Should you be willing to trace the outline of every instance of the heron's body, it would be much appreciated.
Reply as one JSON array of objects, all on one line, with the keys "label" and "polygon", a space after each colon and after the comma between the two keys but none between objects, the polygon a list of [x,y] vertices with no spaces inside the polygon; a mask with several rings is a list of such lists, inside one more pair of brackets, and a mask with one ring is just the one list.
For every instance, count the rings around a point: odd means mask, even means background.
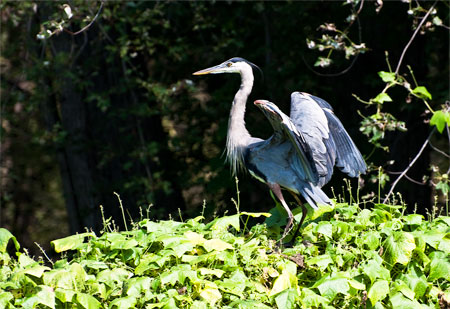
[{"label": "heron's body", "polygon": [[[252,88],[254,79],[252,69],[253,64],[241,58],[233,58],[220,65],[196,72],[195,75],[227,73],[241,73],[241,85],[233,100],[229,120],[226,149],[227,157],[234,174],[245,168],[257,179],[267,184],[280,201],[286,210],[289,218],[282,239],[289,231],[293,220],[293,216],[281,192],[281,188],[304,197],[311,207],[317,208],[317,204],[331,204],[330,200],[320,188],[330,180],[335,165],[352,177],[365,173],[366,167],[363,158],[339,120],[334,114],[332,108],[326,101],[305,93],[295,92],[291,95],[291,109],[290,116],[285,115],[274,103],[263,100],[258,100],[253,103],[262,110],[274,129],[274,134],[266,140],[252,137],[246,129],[244,120],[247,100]],[[306,214],[306,209],[302,203],[303,215],[299,228]]]}]

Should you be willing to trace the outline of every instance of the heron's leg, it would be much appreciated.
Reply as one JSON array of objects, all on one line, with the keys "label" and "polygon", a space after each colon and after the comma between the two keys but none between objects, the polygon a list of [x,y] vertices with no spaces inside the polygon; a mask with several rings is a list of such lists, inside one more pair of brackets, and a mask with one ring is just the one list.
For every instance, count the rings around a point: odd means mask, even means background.
[{"label": "heron's leg", "polygon": [[291,241],[293,242],[291,243],[295,243],[295,240],[304,220],[306,217],[307,213],[307,209],[297,196],[293,192],[289,191],[297,202],[302,208],[302,216],[301,220],[298,224],[294,234]]},{"label": "heron's leg", "polygon": [[268,183],[269,187],[276,196],[278,198],[285,209],[288,215],[288,221],[285,228],[284,232],[280,240],[279,241],[281,242],[289,232],[291,229],[291,225],[292,227],[294,217],[286,202],[285,201],[283,196],[281,190],[280,186],[277,184]]}]

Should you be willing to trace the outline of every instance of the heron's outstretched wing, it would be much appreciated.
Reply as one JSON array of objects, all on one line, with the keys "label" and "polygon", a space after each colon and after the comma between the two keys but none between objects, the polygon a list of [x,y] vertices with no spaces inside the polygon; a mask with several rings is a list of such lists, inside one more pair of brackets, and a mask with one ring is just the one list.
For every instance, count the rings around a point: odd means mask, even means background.
[{"label": "heron's outstretched wing", "polygon": [[[332,173],[332,168],[335,162],[339,169],[350,176],[355,177],[366,172],[366,165],[361,154],[341,123],[334,113],[332,108],[329,103],[320,98],[304,93],[294,92],[291,97],[291,118],[308,140],[309,137],[321,137],[329,155],[323,158],[321,150],[318,157],[319,162],[326,160],[328,163],[331,159],[333,163],[331,166],[327,165],[330,174],[324,179],[326,184],[330,178]],[[312,144],[307,140],[310,145],[321,145],[317,140]],[[314,146],[311,146],[314,155],[316,155]],[[327,131],[327,135],[322,133]],[[318,169],[320,175],[320,167]]]},{"label": "heron's outstretched wing", "polygon": [[316,168],[311,150],[304,136],[297,128],[287,115],[282,112],[276,105],[268,101],[263,100],[255,101],[255,105],[261,109],[271,123],[275,132],[273,138],[277,143],[284,139],[290,141],[295,150],[296,156],[292,158],[293,168],[298,171],[299,176],[304,180],[308,181],[314,184],[317,184],[319,180],[319,175]]},{"label": "heron's outstretched wing", "polygon": [[330,133],[329,122],[323,109],[316,103],[303,94],[295,91],[291,96],[291,108],[290,117],[292,121],[303,135],[311,149],[315,164],[320,178],[319,182],[319,186],[323,186],[325,184],[331,179],[333,172],[333,168],[336,161],[337,153],[335,141]]}]

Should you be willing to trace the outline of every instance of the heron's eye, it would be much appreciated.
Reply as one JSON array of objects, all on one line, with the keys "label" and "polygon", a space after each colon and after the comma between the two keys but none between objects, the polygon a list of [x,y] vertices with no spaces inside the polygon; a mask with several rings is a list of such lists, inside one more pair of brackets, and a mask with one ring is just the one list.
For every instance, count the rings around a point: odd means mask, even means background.
[{"label": "heron's eye", "polygon": [[228,65],[226,66],[231,67],[232,65],[232,63],[230,62],[226,64]]}]

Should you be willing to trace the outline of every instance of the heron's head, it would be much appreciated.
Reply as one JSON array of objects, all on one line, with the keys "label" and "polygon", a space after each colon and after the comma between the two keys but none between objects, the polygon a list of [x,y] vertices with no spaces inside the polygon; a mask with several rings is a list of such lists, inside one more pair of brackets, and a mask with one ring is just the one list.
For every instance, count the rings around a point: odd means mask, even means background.
[{"label": "heron's head", "polygon": [[252,63],[242,58],[238,57],[234,57],[218,65],[198,71],[192,74],[195,75],[218,74],[225,73],[238,73],[242,74],[244,72],[248,72],[252,73],[252,68],[255,68],[261,71],[259,67]]}]

